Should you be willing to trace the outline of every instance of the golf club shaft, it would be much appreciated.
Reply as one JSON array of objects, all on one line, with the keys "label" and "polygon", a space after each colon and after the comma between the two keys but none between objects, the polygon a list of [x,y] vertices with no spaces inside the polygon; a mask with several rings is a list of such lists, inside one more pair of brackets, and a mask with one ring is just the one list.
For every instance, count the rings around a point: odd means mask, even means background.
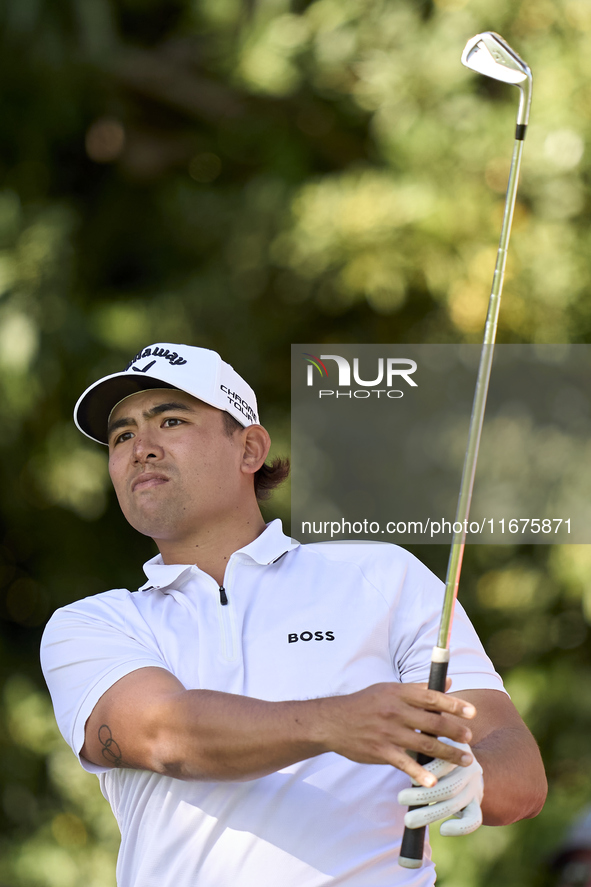
[{"label": "golf club shaft", "polygon": [[[449,657],[449,644],[455,603],[457,596],[465,543],[466,532],[490,377],[507,254],[514,211],[525,132],[517,131],[521,138],[516,138],[513,153],[506,196],[502,227],[489,303],[468,435],[468,439],[454,527],[460,524],[460,530],[454,533],[448,564],[444,597],[437,644],[433,649],[428,688],[444,693]],[[424,827],[415,829],[405,828],[400,852],[399,865],[410,868],[418,868],[422,863],[425,831]],[[421,754],[417,759],[420,764],[425,764],[431,759]]]},{"label": "golf club shaft", "polygon": [[447,571],[445,593],[437,644],[437,648],[448,649],[455,603],[460,575],[475,474],[492,364],[507,254],[516,197],[523,146],[523,140],[515,140],[506,198],[502,228],[488,309],[471,417],[456,516],[456,525],[461,524],[460,532],[454,534]]}]

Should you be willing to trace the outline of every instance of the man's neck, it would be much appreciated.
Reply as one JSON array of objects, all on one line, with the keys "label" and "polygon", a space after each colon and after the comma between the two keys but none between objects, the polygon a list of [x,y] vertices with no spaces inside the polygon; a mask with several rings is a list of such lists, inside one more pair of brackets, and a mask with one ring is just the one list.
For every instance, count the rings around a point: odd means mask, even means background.
[{"label": "man's neck", "polygon": [[164,563],[169,564],[196,564],[200,569],[213,577],[219,586],[223,586],[226,567],[232,554],[254,541],[264,531],[266,524],[258,508],[248,517],[235,524],[226,522],[221,526],[211,526],[192,535],[188,538],[180,540],[155,539]]}]

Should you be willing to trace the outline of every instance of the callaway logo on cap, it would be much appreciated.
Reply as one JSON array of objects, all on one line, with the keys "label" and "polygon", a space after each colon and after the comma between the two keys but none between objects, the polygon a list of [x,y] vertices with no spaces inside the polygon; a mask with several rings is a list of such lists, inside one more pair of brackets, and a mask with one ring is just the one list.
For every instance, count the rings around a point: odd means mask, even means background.
[{"label": "callaway logo on cap", "polygon": [[124,371],[104,377],[88,388],[79,399],[74,410],[74,419],[77,426],[85,435],[100,443],[107,444],[107,427],[110,414],[115,406],[126,397],[137,392],[154,388],[171,388],[181,390],[216,408],[228,412],[244,427],[258,423],[256,396],[250,386],[214,351],[192,346],[157,343],[141,350],[131,361]]}]

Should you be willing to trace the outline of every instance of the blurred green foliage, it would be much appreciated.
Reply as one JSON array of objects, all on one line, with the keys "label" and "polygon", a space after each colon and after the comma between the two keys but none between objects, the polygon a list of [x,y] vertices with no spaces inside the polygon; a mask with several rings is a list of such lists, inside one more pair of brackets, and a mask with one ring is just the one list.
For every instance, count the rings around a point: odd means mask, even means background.
[{"label": "blurred green foliage", "polygon": [[[42,627],[54,607],[113,586],[137,587],[152,544],[126,527],[110,492],[103,453],[73,430],[70,410],[82,389],[101,374],[121,369],[136,350],[152,341],[188,341],[220,350],[254,384],[278,453],[289,448],[289,344],[293,342],[475,342],[481,338],[512,144],[517,91],[469,73],[458,61],[466,39],[485,28],[498,31],[526,58],[534,73],[534,96],[498,338],[506,342],[588,342],[591,334],[588,136],[591,128],[591,5],[585,0],[94,0],[5,0],[0,9],[0,445],[2,454],[0,576],[2,699],[0,745],[0,884],[16,887],[107,887],[114,884],[115,824],[93,778],[83,773],[57,733],[36,658]],[[457,887],[525,887],[549,883],[545,863],[575,811],[591,798],[590,551],[589,547],[471,547],[466,556],[461,595],[517,704],[542,746],[551,784],[550,800],[537,820],[434,845],[442,885]],[[429,546],[416,552],[442,576],[447,549]],[[288,517],[288,495],[284,491],[265,512]]]}]

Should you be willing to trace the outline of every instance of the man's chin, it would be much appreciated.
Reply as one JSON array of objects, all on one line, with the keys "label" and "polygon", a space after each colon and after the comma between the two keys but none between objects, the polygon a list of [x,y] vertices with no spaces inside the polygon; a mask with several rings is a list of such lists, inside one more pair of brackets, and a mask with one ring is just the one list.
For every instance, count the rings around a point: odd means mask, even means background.
[{"label": "man's chin", "polygon": [[156,539],[161,538],[165,539],[174,534],[174,522],[167,521],[164,509],[161,507],[150,510],[144,509],[140,512],[135,509],[123,512],[126,519],[132,528],[141,534]]}]

